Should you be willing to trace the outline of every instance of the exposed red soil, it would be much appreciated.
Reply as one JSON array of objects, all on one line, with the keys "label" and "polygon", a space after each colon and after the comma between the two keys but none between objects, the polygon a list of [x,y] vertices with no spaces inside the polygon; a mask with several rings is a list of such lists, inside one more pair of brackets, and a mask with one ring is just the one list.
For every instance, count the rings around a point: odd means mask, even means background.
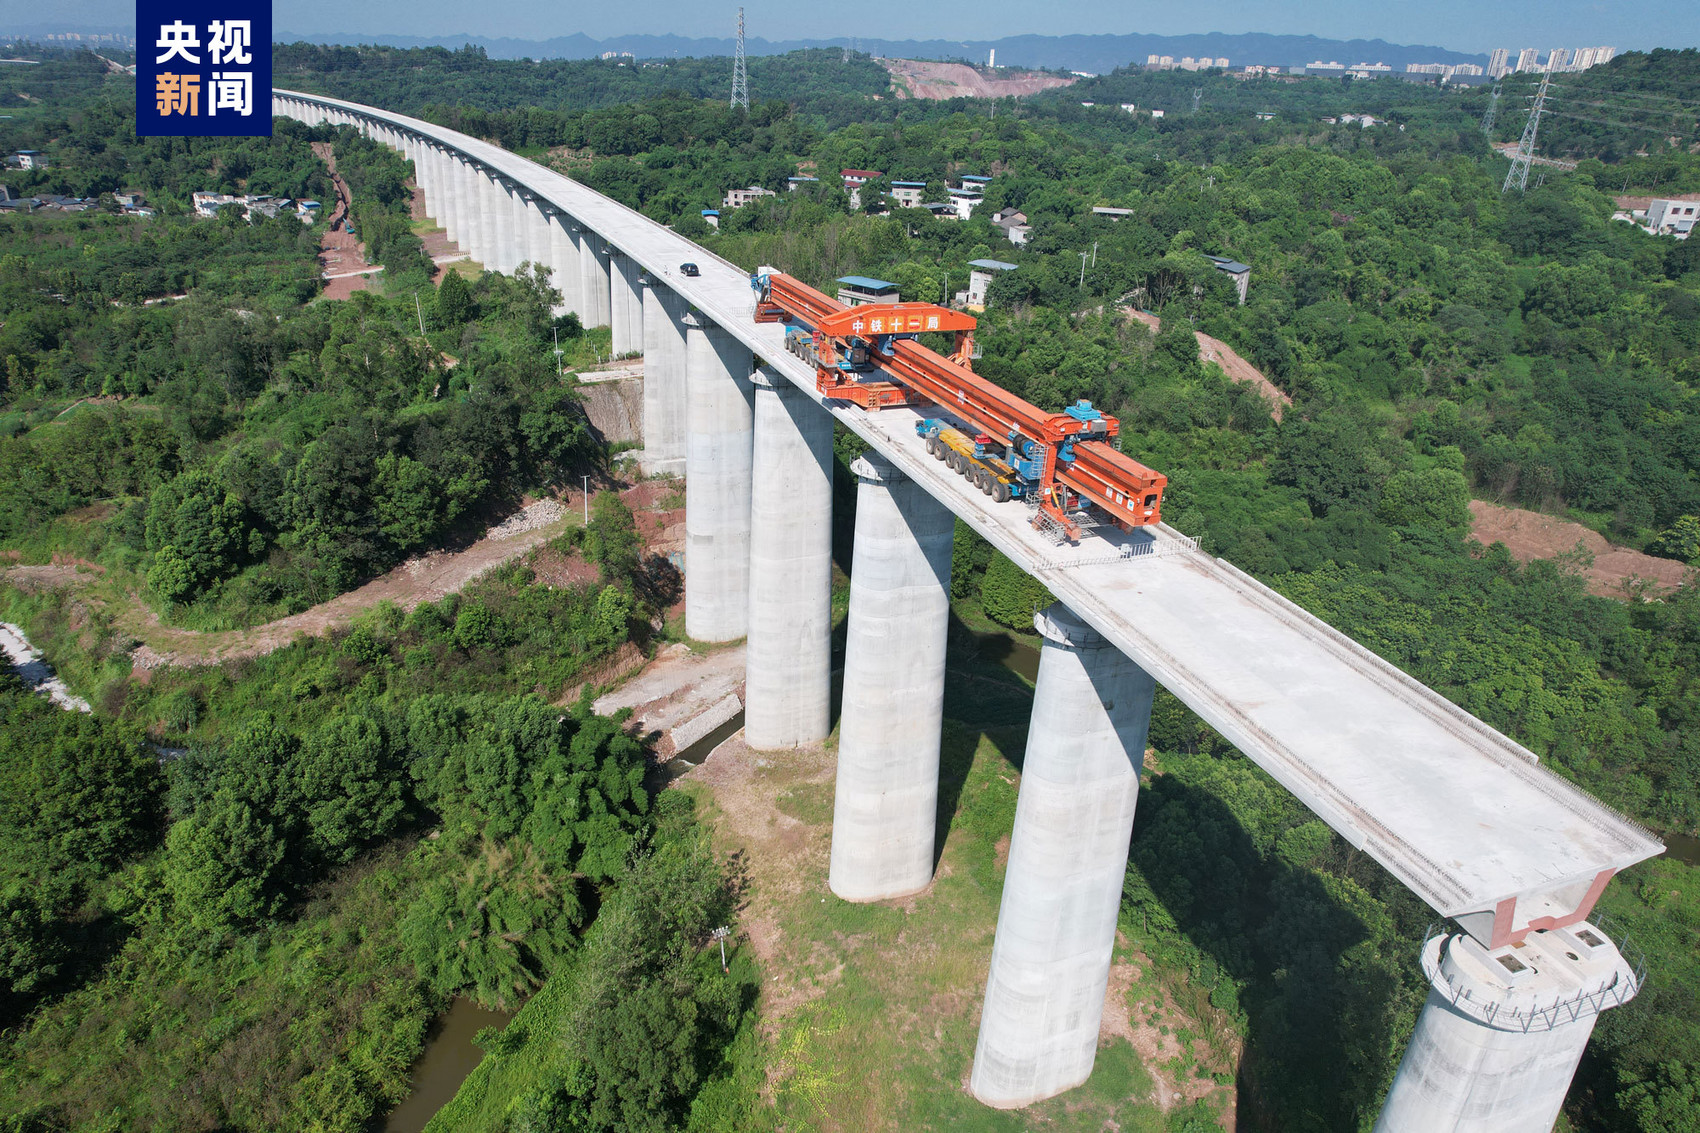
[{"label": "exposed red soil", "polygon": [[1610,544],[1603,536],[1582,525],[1532,511],[1502,506],[1479,500],[1471,500],[1472,536],[1485,546],[1502,542],[1518,562],[1554,558],[1574,552],[1579,546],[1592,557],[1592,564],[1584,570],[1590,592],[1598,596],[1623,597],[1639,582],[1655,593],[1671,591],[1684,583],[1690,568],[1681,562]]},{"label": "exposed red soil", "polygon": [[[683,551],[685,542],[685,509],[683,505],[683,483],[678,481],[651,481],[638,484],[621,492],[621,498],[633,512],[638,533],[649,551],[663,555]],[[677,502],[677,507],[662,507],[663,502]],[[678,497],[676,501],[669,501],[670,496]]]},{"label": "exposed red soil", "polygon": [[[1199,346],[1201,361],[1216,363],[1230,379],[1236,382],[1255,386],[1272,405],[1274,420],[1281,421],[1286,406],[1292,405],[1292,399],[1272,383],[1255,367],[1224,342],[1202,332],[1194,331]],[[1161,322],[1158,315],[1138,310],[1130,310],[1131,316],[1151,329],[1155,335]]]},{"label": "exposed red soil", "polygon": [[359,272],[364,268],[375,268],[368,259],[365,247],[348,230],[348,213],[351,206],[352,196],[347,184],[336,172],[334,150],[329,142],[313,142],[312,150],[326,165],[331,174],[337,196],[337,200],[321,241],[319,259],[325,283],[323,296],[330,299],[346,299],[355,292],[367,289],[371,281]]},{"label": "exposed red soil", "polygon": [[996,97],[1019,96],[1071,85],[1077,80],[1072,77],[999,68],[989,73],[964,64],[898,59],[882,59],[881,63],[892,76],[895,93],[897,98],[944,99],[963,97]]},{"label": "exposed red soil", "polygon": [[1656,199],[1684,201],[1700,201],[1700,193],[1689,193],[1687,194],[1674,194],[1663,196],[1621,195],[1614,197],[1614,202],[1619,209],[1630,211],[1643,211],[1650,207],[1651,202]]}]

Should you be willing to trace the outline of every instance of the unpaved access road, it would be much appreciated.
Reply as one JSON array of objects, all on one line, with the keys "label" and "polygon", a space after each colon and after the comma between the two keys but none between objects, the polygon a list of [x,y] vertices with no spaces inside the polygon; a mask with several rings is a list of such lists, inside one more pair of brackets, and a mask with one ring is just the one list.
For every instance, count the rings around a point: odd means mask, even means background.
[{"label": "unpaved access road", "polygon": [[[141,642],[131,656],[137,669],[214,664],[264,655],[290,644],[299,636],[315,636],[350,625],[359,614],[386,600],[405,610],[459,591],[485,572],[524,554],[559,534],[570,524],[566,507],[551,498],[532,503],[462,550],[432,552],[408,561],[362,586],[297,614],[251,628],[217,632],[204,632],[165,626],[140,597],[132,595],[115,613],[115,628]],[[96,573],[84,564],[14,565],[0,574],[8,582],[23,589],[57,586],[79,587],[93,579]]]},{"label": "unpaved access road", "polygon": [[365,290],[369,285],[368,275],[383,269],[370,263],[364,246],[348,229],[352,195],[347,184],[336,171],[335,156],[330,142],[314,142],[311,149],[325,164],[331,175],[337,199],[320,244],[321,278],[327,283],[322,294],[328,299],[347,299],[354,291]]}]

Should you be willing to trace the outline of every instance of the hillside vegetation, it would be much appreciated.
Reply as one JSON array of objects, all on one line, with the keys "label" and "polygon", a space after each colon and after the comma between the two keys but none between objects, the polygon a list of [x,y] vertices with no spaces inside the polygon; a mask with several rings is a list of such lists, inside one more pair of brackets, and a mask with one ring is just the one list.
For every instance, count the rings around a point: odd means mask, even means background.
[{"label": "hillside vegetation", "polygon": [[[852,271],[897,281],[907,299],[943,301],[966,286],[969,259],[1007,259],[980,325],[980,373],[1051,410],[1085,396],[1122,420],[1124,450],[1168,474],[1167,519],[1538,753],[1548,766],[1659,830],[1700,831],[1700,591],[1591,597],[1574,560],[1518,561],[1466,539],[1472,497],[1540,509],[1679,562],[1700,561],[1700,243],[1655,238],[1612,219],[1612,193],[1700,187],[1700,160],[1678,144],[1627,157],[1600,141],[1526,194],[1501,194],[1505,165],[1476,125],[1484,96],[1400,83],[1244,83],[1209,75],[1199,113],[1126,114],[1114,100],[1161,108],[1190,77],[1117,74],[1024,102],[877,100],[851,91],[863,61],[793,56],[798,92],[739,112],[659,68],[605,66],[622,86],[582,101],[518,95],[472,55],[313,49],[294,52],[280,81],[414,111],[539,154],[746,268],[770,263],[819,285]],[[831,799],[801,772],[759,797],[753,828],[715,811],[726,795],[656,791],[620,721],[548,704],[597,659],[664,634],[669,582],[616,500],[550,553],[583,556],[596,580],[552,588],[519,562],[457,596],[229,667],[137,674],[100,612],[62,590],[0,589],[6,615],[26,625],[98,713],[73,720],[6,690],[4,855],[5,1107],[48,1129],[92,1128],[99,1114],[158,1128],[359,1128],[397,1094],[428,1017],[452,993],[529,1006],[445,1120],[489,1130],[838,1128],[817,1104],[835,1066],[917,1058],[889,1111],[913,1126],[975,1120],[959,1094],[979,952],[961,939],[995,906],[1026,718],[1026,685],[986,662],[966,628],[1025,630],[1046,592],[963,528],[955,541],[944,826],[955,836],[929,913],[776,899],[763,926],[737,925],[746,876],[723,855],[784,816],[818,839]],[[450,275],[434,296],[401,206],[406,166],[349,134],[281,125],[269,150],[136,144],[98,94],[112,80],[74,72],[60,107],[18,124],[54,156],[116,151],[120,164],[97,176],[66,160],[45,176],[119,190],[131,164],[155,170],[163,197],[229,184],[313,187],[309,140],[346,152],[363,235],[386,247],[385,293],[316,301],[310,238],[296,223],[39,216],[0,219],[0,355],[7,369],[0,464],[0,547],[33,561],[70,553],[129,579],[170,620],[231,624],[326,594],[606,457],[584,434],[549,345],[586,349],[575,325],[551,321],[547,278]],[[1216,1124],[1231,1088],[1239,1129],[1362,1130],[1372,1124],[1424,994],[1416,950],[1432,914],[1169,695],[1160,692],[1122,907],[1123,962],[1139,962],[1146,1026],[1183,1029],[1161,1064],[1118,1046],[1079,1103],[1094,1120],[1193,1133]],[[1565,1108],[1571,1129],[1661,1132],[1700,1127],[1700,973],[1693,866],[1662,860],[1626,872],[1602,904],[1648,951],[1653,979],[1638,1000],[1604,1015]],[[984,205],[965,223],[880,205],[877,181],[854,212],[832,175],[845,166],[927,183],[932,200],[964,172],[991,175]],[[846,940],[885,949],[906,922],[938,944],[939,965],[850,977]],[[1692,72],[1689,52],[1620,57],[1597,81],[1664,96]],[[1294,400],[1284,414],[1198,357],[1197,330],[1230,344]],[[802,166],[822,183],[729,212],[711,234],[699,214],[736,185],[782,186]],[[835,527],[846,566],[856,440],[839,436]],[[738,942],[723,973],[707,932],[778,932],[769,972]],[[1153,1110],[1144,1099],[1157,1080],[1197,1082],[1202,1105]],[[890,1011],[938,996],[933,1036],[893,1027]],[[1025,213],[1033,238],[1018,248],[988,218],[1005,207]],[[1207,253],[1253,266],[1244,307]],[[821,979],[819,1015],[782,989],[804,974]],[[1068,1104],[998,1119],[1025,1128],[1066,1120]],[[845,1050],[839,1022],[879,1033],[867,1051]],[[1367,128],[1318,120],[1367,109],[1388,123]],[[145,743],[188,749],[162,773]]]}]

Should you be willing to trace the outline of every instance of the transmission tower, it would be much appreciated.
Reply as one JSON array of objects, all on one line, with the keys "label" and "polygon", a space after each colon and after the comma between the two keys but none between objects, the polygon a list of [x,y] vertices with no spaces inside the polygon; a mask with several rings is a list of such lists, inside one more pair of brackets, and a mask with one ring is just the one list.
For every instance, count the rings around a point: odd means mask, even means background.
[{"label": "transmission tower", "polygon": [[1198,113],[1203,93],[1202,89],[1195,88],[1192,92],[1192,99],[1193,103],[1192,110],[1194,114]]},{"label": "transmission tower", "polygon": [[1516,184],[1520,193],[1525,191],[1534,152],[1538,126],[1550,82],[1550,73],[1544,75],[1531,108],[1518,150],[1513,160],[1502,189],[1502,194]]},{"label": "transmission tower", "polygon": [[1491,94],[1490,104],[1483,116],[1481,127],[1483,134],[1491,138],[1497,115],[1497,107],[1501,94],[1501,85],[1496,81]]},{"label": "transmission tower", "polygon": [[741,106],[748,112],[749,103],[746,64],[744,10],[741,6],[738,10],[738,24],[733,78],[730,105],[734,109]]}]

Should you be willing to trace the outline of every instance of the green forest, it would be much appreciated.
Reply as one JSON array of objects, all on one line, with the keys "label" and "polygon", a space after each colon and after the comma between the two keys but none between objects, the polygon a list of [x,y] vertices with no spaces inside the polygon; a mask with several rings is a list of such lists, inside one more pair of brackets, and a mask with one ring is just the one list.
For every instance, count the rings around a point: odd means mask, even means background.
[{"label": "green forest", "polygon": [[[768,973],[741,947],[723,972],[707,932],[737,918],[739,867],[711,849],[718,818],[699,790],[662,789],[624,720],[556,701],[620,648],[670,641],[677,574],[641,549],[632,514],[612,492],[548,551],[587,562],[586,581],[548,586],[528,558],[410,612],[380,606],[350,628],[228,664],[138,671],[111,604],[128,594],[167,626],[205,630],[255,625],[323,602],[425,550],[459,545],[520,502],[610,468],[550,350],[586,361],[607,333],[555,318],[546,274],[433,276],[408,209],[406,162],[352,133],[279,121],[272,140],[135,139],[123,79],[73,52],[0,77],[6,142],[53,155],[13,188],[89,196],[139,190],[162,207],[146,221],[108,211],[0,217],[0,553],[23,565],[76,559],[101,568],[101,606],[64,589],[0,585],[0,617],[24,626],[95,713],[63,713],[12,684],[0,689],[0,896],[0,1110],[16,1129],[370,1129],[402,1094],[430,1021],[454,995],[527,1012],[484,1045],[513,1095],[492,1130],[802,1128],[806,1111],[762,1082],[796,1073],[759,1014]],[[895,101],[877,62],[832,51],[751,60],[752,110],[726,107],[724,60],[499,62],[479,52],[276,47],[277,83],[415,113],[545,160],[747,268],[769,263],[818,285],[852,272],[896,281],[907,300],[949,301],[978,257],[1008,261],[980,318],[978,372],[1049,409],[1085,397],[1121,419],[1123,449],[1169,476],[1166,520],[1533,750],[1552,768],[1660,832],[1700,833],[1700,606],[1693,589],[1590,592],[1585,553],[1526,562],[1469,538],[1473,499],[1582,523],[1615,544],[1700,566],[1700,249],[1613,220],[1613,195],[1700,192],[1690,92],[1700,86],[1700,51],[1629,53],[1566,81],[1544,152],[1577,163],[1507,195],[1496,142],[1521,134],[1525,91],[1508,79],[1492,140],[1479,127],[1492,92],[1391,81],[1271,80],[1124,71],[1023,100]],[[1188,1072],[1232,1089],[1242,1129],[1361,1130],[1372,1124],[1425,994],[1416,951],[1433,914],[1166,693],[1158,695],[1121,923],[1216,1052]],[[1601,905],[1647,953],[1652,978],[1637,1000],[1603,1015],[1564,1111],[1568,1130],[1673,1133],[1700,1128],[1700,900],[1690,863],[1666,857],[1625,872]],[[385,270],[379,287],[336,302],[319,296],[316,225],[187,210],[197,189],[330,196],[313,143],[328,144],[355,195],[355,225]],[[961,624],[1026,632],[1045,591],[962,527],[951,582]],[[1029,684],[983,664],[955,634],[946,729],[985,730],[1017,771]],[[927,183],[933,200],[965,173],[992,176],[973,220],[850,205],[834,174],[848,166]],[[1281,409],[1199,357],[1195,330],[1229,343],[1292,401]],[[840,435],[836,559],[847,570],[854,439]],[[971,830],[997,817],[973,770],[948,762]],[[752,183],[782,191],[705,226],[699,213]],[[1197,1133],[1217,1124],[1207,1107],[1176,1109],[1155,1127]],[[1244,306],[1207,254],[1253,265]],[[1019,208],[1033,235],[1018,247],[989,218]],[[1348,112],[1386,119],[1373,129],[1321,121]],[[823,187],[785,193],[799,169]]]}]

